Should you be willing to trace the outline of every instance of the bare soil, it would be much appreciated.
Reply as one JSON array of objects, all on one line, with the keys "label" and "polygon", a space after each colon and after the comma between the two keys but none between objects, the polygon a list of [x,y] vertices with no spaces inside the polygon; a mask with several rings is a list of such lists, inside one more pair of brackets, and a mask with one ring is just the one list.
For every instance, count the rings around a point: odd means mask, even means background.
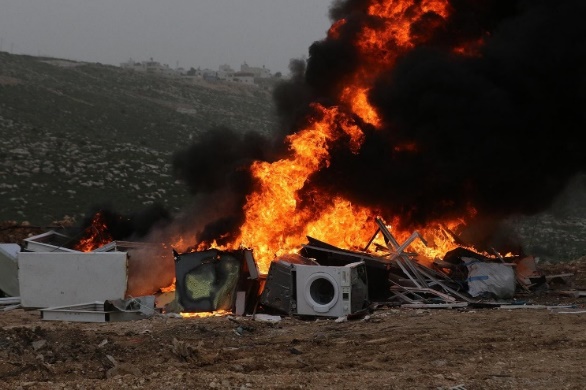
[{"label": "bare soil", "polygon": [[[337,322],[333,319],[284,317],[277,323],[258,322],[249,317],[178,318],[161,315],[136,321],[97,323],[42,321],[39,311],[18,309],[0,313],[0,389],[294,389],[359,389],[449,389],[458,386],[462,389],[584,389],[586,385],[586,333],[584,329],[586,314],[552,309],[404,309],[381,306],[362,319]],[[586,257],[572,262],[541,265],[545,275],[575,274],[569,284],[551,282],[549,291],[517,297],[530,304],[551,305],[572,305],[575,310],[585,310],[586,298],[571,298],[561,295],[558,291],[586,287]]]}]

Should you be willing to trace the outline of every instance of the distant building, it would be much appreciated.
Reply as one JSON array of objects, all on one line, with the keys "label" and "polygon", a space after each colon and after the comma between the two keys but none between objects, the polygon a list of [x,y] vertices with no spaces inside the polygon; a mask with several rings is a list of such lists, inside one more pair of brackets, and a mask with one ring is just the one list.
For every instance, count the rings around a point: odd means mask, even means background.
[{"label": "distant building", "polygon": [[136,62],[130,58],[127,62],[119,64],[121,68],[144,72],[152,74],[156,74],[168,76],[176,76],[181,74],[179,71],[171,68],[166,64],[161,64],[158,62],[153,60],[151,57],[149,61]]},{"label": "distant building", "polygon": [[240,67],[240,71],[234,71],[229,64],[219,65],[218,70],[194,68],[192,67],[188,70],[181,68],[172,69],[166,64],[162,64],[150,58],[148,61],[137,62],[131,59],[126,62],[120,64],[121,68],[148,73],[172,77],[181,77],[187,80],[203,79],[209,81],[224,81],[250,85],[259,85],[264,88],[268,85],[272,85],[274,77],[271,76],[270,70],[264,67],[251,67],[245,61]]},{"label": "distant building", "polygon": [[221,65],[217,68],[219,68],[219,72],[230,73],[234,73],[234,70],[227,64],[223,64],[225,65]]},{"label": "distant building", "polygon": [[146,72],[146,68],[143,63],[139,62],[135,62],[131,57],[127,62],[121,63],[120,66],[121,68],[128,69],[136,71]]},{"label": "distant building", "polygon": [[219,80],[230,81],[232,81],[235,72],[229,65],[225,64],[224,65],[220,65],[218,69],[217,76]]},{"label": "distant building", "polygon": [[218,72],[210,69],[203,69],[205,70],[201,71],[202,77],[204,80],[209,81],[219,81]]},{"label": "distant building", "polygon": [[253,85],[255,82],[255,76],[253,73],[249,72],[234,72],[233,76],[231,81],[240,83]]},{"label": "distant building", "polygon": [[253,74],[255,78],[267,78],[271,77],[271,73],[269,69],[265,68],[265,66],[261,67],[253,67],[249,66],[245,61],[240,67],[240,72],[245,73],[251,73]]},{"label": "distant building", "polygon": [[155,61],[151,58],[150,61],[144,62],[146,68],[146,72],[149,73],[155,74],[170,75],[170,76],[176,74],[176,72],[166,64],[160,64],[159,62]]}]

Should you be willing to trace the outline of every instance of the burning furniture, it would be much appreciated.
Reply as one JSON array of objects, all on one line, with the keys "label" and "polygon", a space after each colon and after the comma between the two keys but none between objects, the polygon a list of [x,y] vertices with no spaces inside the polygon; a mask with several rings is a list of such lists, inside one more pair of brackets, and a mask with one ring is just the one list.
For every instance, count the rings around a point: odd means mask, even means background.
[{"label": "burning furniture", "polygon": [[314,258],[320,265],[337,266],[359,260],[365,262],[369,285],[368,289],[370,298],[374,302],[396,303],[406,305],[434,305],[434,307],[452,307],[479,304],[480,300],[493,299],[511,299],[517,287],[524,292],[529,292],[531,288],[539,287],[545,278],[537,271],[532,257],[526,258],[512,257],[504,258],[498,254],[494,258],[481,255],[463,247],[459,247],[446,253],[443,259],[420,261],[422,258],[416,253],[405,252],[415,240],[420,240],[427,246],[426,241],[415,231],[402,243],[395,238],[381,219],[376,218],[378,229],[364,249],[366,251],[379,233],[383,235],[385,246],[377,245],[377,252],[384,251],[382,255],[377,256],[361,251],[352,251],[341,249],[315,239],[308,237],[309,241],[300,252],[304,256]]}]

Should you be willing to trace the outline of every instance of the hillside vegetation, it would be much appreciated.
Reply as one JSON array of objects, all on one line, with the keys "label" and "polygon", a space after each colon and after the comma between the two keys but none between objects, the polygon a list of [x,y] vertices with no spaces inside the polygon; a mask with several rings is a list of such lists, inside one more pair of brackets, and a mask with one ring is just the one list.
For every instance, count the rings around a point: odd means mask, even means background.
[{"label": "hillside vegetation", "polygon": [[[13,55],[0,52],[0,221],[27,221],[34,225],[45,226],[68,215],[78,221],[95,205],[107,204],[122,214],[136,212],[157,201],[171,211],[181,210],[190,200],[186,186],[174,179],[171,167],[173,153],[186,147],[202,133],[218,126],[226,126],[238,131],[255,131],[266,133],[276,128],[277,123],[270,91],[259,87],[204,81],[197,82],[140,73],[112,66],[55,59]],[[576,259],[586,254],[586,176],[582,175],[574,180],[563,195],[546,211],[536,216],[516,216],[507,220],[508,234],[518,237],[526,252],[550,260]]]},{"label": "hillside vegetation", "polygon": [[28,221],[34,224],[46,224],[68,215],[78,219],[94,205],[107,202],[119,212],[131,212],[157,201],[171,210],[179,210],[189,199],[184,186],[176,181],[171,172],[171,159],[173,152],[185,147],[200,134],[217,126],[227,126],[235,130],[269,132],[276,124],[270,91],[258,87],[215,82],[195,81],[140,73],[105,65],[0,53],[0,220]]}]

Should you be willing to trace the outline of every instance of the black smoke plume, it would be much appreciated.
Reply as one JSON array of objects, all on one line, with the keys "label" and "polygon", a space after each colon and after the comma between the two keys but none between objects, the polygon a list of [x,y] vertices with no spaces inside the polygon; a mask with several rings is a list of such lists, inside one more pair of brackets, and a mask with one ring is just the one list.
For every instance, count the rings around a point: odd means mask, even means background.
[{"label": "black smoke plume", "polygon": [[233,234],[242,223],[244,218],[243,209],[247,195],[253,190],[254,182],[248,168],[253,161],[266,159],[273,143],[268,138],[257,133],[250,132],[242,134],[225,127],[216,127],[205,133],[194,143],[185,149],[176,153],[173,159],[173,169],[176,177],[185,182],[188,188],[196,200],[192,212],[196,214],[200,220],[199,224],[205,225],[195,238],[195,242],[215,240],[220,244],[229,241]]},{"label": "black smoke plume", "polygon": [[[421,226],[429,222],[466,214],[473,206],[477,211],[477,221],[492,221],[486,225],[497,226],[496,221],[515,213],[535,213],[548,207],[573,176],[586,170],[586,158],[579,140],[586,129],[586,3],[581,0],[449,0],[449,15],[446,20],[431,12],[412,25],[410,33],[416,45],[412,50],[398,53],[396,62],[373,78],[369,100],[381,117],[382,127],[377,129],[356,119],[367,136],[359,153],[353,153],[341,142],[331,147],[331,164],[315,174],[299,195],[303,199],[316,190],[342,195],[359,204],[379,208],[389,215],[400,215],[406,229]],[[366,26],[377,28],[382,20],[366,14],[367,6],[376,0],[334,1],[330,14],[333,22],[346,19],[337,36],[311,44],[307,66],[299,61],[292,61],[293,78],[275,89],[274,96],[282,127],[276,139],[299,128],[308,113],[309,102],[338,106],[337,95],[356,70],[373,68],[373,58],[361,57],[355,46],[356,35]],[[241,207],[253,184],[246,167],[251,161],[271,158],[264,148],[276,144],[249,136],[239,137],[226,129],[216,129],[176,156],[174,167],[195,195],[230,188],[236,198],[224,215],[202,236],[209,237],[233,231],[241,221]],[[473,48],[467,55],[459,54],[456,48],[468,46]],[[397,45],[389,41],[388,51],[397,50]]]},{"label": "black smoke plume", "polygon": [[[451,16],[432,36],[413,50],[402,54],[392,68],[385,71],[375,82],[369,98],[383,119],[382,130],[365,127],[366,141],[358,154],[353,154],[341,145],[334,147],[330,167],[317,173],[310,185],[344,195],[361,204],[379,207],[392,215],[401,215],[406,223],[416,227],[433,220],[465,214],[470,205],[477,209],[479,220],[500,218],[517,213],[532,214],[547,208],[572,177],[586,169],[586,158],[576,137],[586,130],[586,25],[582,22],[586,14],[586,2],[576,1],[451,1]],[[326,40],[313,45],[307,71],[307,82],[326,93],[337,86],[335,78],[321,77],[323,65],[332,62],[340,52],[341,42],[331,43]],[[367,16],[358,12],[360,1],[350,1],[338,5],[335,15],[358,20],[349,27],[369,23]],[[453,47],[478,39],[484,40],[475,56],[456,55]],[[353,37],[353,30],[340,35]],[[345,67],[360,60],[346,61]]]},{"label": "black smoke plume", "polygon": [[163,228],[172,222],[172,217],[168,210],[161,204],[155,203],[139,211],[123,214],[116,211],[112,205],[108,204],[104,204],[94,205],[89,211],[81,224],[81,232],[76,235],[79,239],[84,238],[83,235],[92,225],[94,217],[99,213],[101,217],[100,221],[106,225],[105,232],[114,240],[135,241],[133,240],[142,241],[153,228]]}]

